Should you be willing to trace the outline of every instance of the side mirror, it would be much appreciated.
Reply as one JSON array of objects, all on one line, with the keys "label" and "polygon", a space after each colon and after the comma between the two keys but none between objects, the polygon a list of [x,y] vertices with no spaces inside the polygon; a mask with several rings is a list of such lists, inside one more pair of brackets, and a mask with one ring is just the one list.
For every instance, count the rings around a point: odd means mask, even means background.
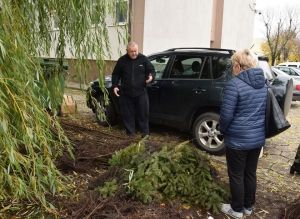
[{"label": "side mirror", "polygon": [[161,58],[157,58],[156,61],[158,63],[165,63],[166,61],[166,60]]}]

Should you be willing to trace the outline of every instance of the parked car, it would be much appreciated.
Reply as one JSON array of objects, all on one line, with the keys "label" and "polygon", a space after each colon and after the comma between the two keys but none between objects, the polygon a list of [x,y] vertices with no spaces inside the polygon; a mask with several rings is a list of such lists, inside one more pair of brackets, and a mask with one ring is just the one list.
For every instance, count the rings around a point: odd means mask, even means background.
[{"label": "parked car", "polygon": [[[174,48],[147,56],[155,67],[156,75],[154,81],[147,85],[150,107],[150,114],[149,119],[150,123],[155,123],[173,127],[183,130],[190,131],[193,136],[194,142],[197,147],[212,154],[223,154],[225,151],[225,147],[222,134],[215,129],[218,125],[220,108],[222,101],[223,94],[226,83],[233,77],[233,72],[231,58],[235,51],[226,49],[200,48]],[[120,115],[118,104],[118,99],[113,93],[111,86],[111,76],[105,77],[105,86],[108,92],[109,103],[105,106],[103,92],[99,87],[99,81],[97,80],[91,83],[90,87],[87,91],[87,106],[91,108],[96,115],[98,122],[102,125],[114,125],[117,121],[117,116]],[[273,90],[280,105],[286,116],[289,111],[292,99],[292,79],[287,77],[276,77],[270,67],[266,57],[259,57],[258,67],[261,67],[264,71],[266,79],[273,85]],[[176,67],[180,74],[173,74],[172,67]]]},{"label": "parked car", "polygon": [[299,69],[295,67],[278,66],[277,66],[273,66],[271,67],[276,68],[282,71],[290,76],[295,79],[300,81],[300,69]]},{"label": "parked car", "polygon": [[[298,80],[293,79],[293,96],[292,101],[299,101],[300,99],[300,81]],[[282,71],[277,68],[273,67],[271,67],[274,72],[274,74],[275,74],[277,78],[279,75],[284,76],[286,75],[287,76],[285,72]]]},{"label": "parked car", "polygon": [[284,62],[286,63],[281,63],[277,66],[282,66],[293,67],[300,68],[300,62]]}]

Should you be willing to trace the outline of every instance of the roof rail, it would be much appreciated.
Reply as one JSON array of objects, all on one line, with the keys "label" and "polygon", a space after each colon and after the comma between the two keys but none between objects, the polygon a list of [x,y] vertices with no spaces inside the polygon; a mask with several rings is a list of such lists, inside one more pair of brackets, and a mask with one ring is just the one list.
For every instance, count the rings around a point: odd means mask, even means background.
[{"label": "roof rail", "polygon": [[227,52],[232,55],[233,54],[235,53],[235,50],[225,49],[215,48],[211,48],[195,47],[181,47],[177,48],[172,48],[164,51],[169,51],[182,50],[187,49],[198,50],[196,49],[201,50],[206,50],[217,51],[221,51],[225,52],[223,51]]},{"label": "roof rail", "polygon": [[269,60],[270,59],[266,56],[258,56],[258,60],[264,60],[268,62]]}]

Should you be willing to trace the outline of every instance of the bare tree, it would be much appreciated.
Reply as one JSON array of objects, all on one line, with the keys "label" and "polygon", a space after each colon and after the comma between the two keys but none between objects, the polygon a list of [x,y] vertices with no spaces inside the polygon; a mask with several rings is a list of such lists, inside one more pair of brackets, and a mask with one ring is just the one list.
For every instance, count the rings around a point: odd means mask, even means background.
[{"label": "bare tree", "polygon": [[300,8],[295,6],[287,6],[283,9],[277,9],[269,7],[261,14],[261,21],[263,22],[265,29],[264,33],[267,41],[268,46],[270,47],[271,65],[274,65],[276,59],[281,59],[282,56],[287,56],[288,52],[286,49],[287,44],[291,41],[295,39],[300,31],[300,22],[298,14],[299,14]]},{"label": "bare tree", "polygon": [[291,52],[289,55],[289,60],[292,61],[299,62],[300,60],[300,37],[299,34],[297,38],[293,40],[291,48],[292,51]]}]

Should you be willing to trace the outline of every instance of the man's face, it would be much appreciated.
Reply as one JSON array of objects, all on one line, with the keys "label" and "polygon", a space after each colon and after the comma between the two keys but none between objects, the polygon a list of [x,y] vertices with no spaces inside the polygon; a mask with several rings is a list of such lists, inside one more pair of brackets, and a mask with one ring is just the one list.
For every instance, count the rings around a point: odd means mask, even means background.
[{"label": "man's face", "polygon": [[127,49],[127,54],[129,55],[131,59],[136,59],[138,55],[138,46],[136,45],[132,46],[127,47],[126,51]]}]

